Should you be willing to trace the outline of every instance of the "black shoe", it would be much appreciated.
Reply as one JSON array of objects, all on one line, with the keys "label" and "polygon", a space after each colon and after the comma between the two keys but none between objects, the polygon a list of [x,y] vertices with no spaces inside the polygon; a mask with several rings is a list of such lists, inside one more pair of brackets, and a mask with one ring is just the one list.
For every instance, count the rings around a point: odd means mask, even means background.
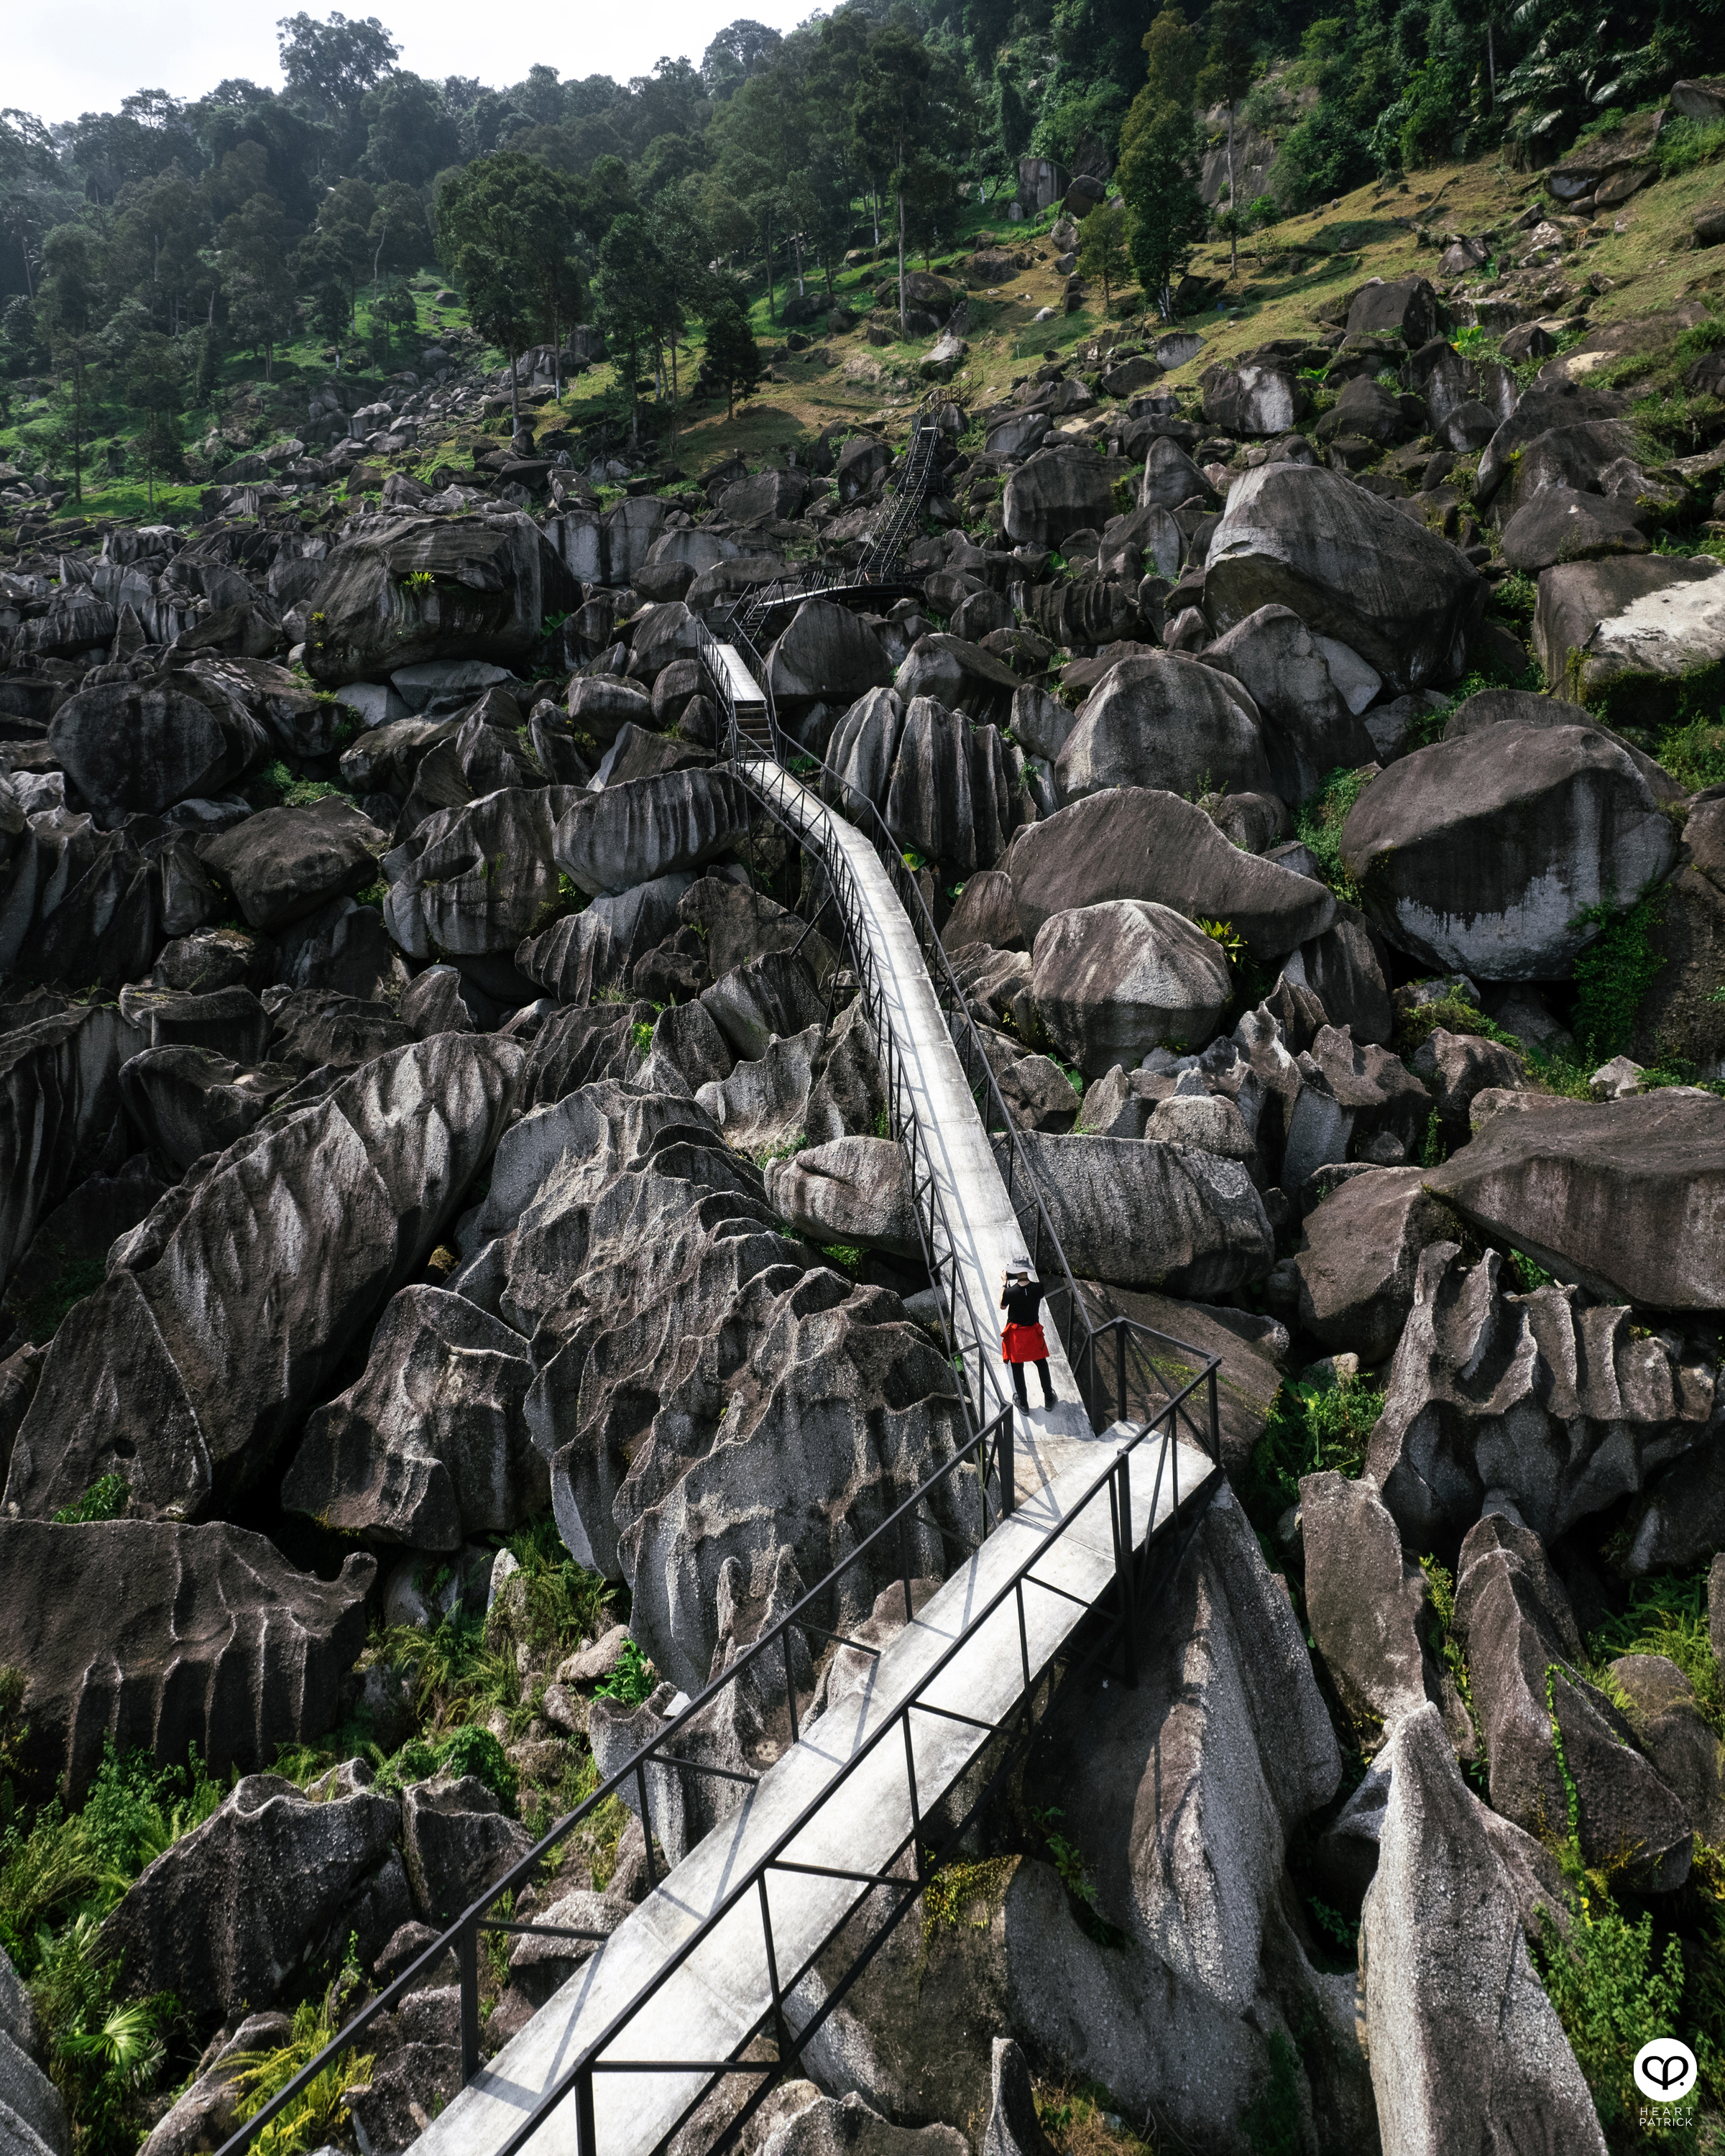
[{"label": "black shoe", "polygon": [[1056,1398],[1053,1392],[1050,1391],[1045,1394],[1044,1404],[1045,1409],[1053,1409],[1056,1404]]}]

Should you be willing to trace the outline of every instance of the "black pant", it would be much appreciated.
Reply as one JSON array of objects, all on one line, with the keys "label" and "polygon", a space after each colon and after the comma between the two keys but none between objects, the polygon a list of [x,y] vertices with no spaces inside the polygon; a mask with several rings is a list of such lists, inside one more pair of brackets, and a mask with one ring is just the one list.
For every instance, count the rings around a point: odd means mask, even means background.
[{"label": "black pant", "polygon": [[[1017,1404],[1020,1408],[1027,1408],[1029,1404],[1024,1373],[1026,1365],[1014,1362],[1010,1366]],[[1050,1378],[1048,1363],[1045,1358],[1038,1361],[1034,1366],[1040,1376],[1045,1399],[1045,1405],[1050,1408],[1055,1404],[1055,1395]]]}]

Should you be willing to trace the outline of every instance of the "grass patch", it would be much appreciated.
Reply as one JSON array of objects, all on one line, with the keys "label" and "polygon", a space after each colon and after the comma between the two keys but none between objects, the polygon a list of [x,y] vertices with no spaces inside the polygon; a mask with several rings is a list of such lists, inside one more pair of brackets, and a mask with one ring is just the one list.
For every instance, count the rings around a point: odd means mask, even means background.
[{"label": "grass patch", "polygon": [[72,1307],[99,1288],[105,1276],[105,1258],[94,1257],[65,1260],[63,1252],[55,1252],[60,1265],[52,1277],[18,1299],[15,1304],[21,1327],[34,1345],[46,1345]]},{"label": "grass patch", "polygon": [[1640,1004],[1666,960],[1654,942],[1663,921],[1666,893],[1659,889],[1625,911],[1609,902],[1583,911],[1579,921],[1603,923],[1603,933],[1579,955],[1573,971],[1579,989],[1572,1029],[1585,1059],[1599,1064],[1628,1047]]},{"label": "grass patch", "polygon": [[1325,882],[1343,901],[1358,906],[1360,896],[1358,887],[1343,865],[1341,853],[1342,832],[1348,817],[1369,780],[1364,770],[1338,768],[1330,773],[1317,793],[1300,805],[1296,816],[1296,834],[1314,856]]},{"label": "grass patch", "polygon": [[332,795],[346,795],[347,789],[336,780],[296,778],[280,759],[269,765],[263,781],[276,793],[282,806],[309,806]]},{"label": "grass patch", "polygon": [[124,1516],[130,1503],[131,1486],[126,1478],[117,1474],[108,1474],[92,1484],[81,1497],[54,1514],[53,1524],[90,1524],[106,1522]]},{"label": "grass patch", "polygon": [[1399,1016],[1395,1036],[1396,1053],[1405,1059],[1414,1055],[1435,1030],[1444,1029],[1453,1034],[1477,1035],[1496,1042],[1518,1054],[1525,1053],[1521,1040],[1500,1028],[1458,993],[1412,1008]]},{"label": "grass patch", "polygon": [[1696,792],[1725,783],[1725,721],[1697,716],[1660,735],[1655,749],[1656,759],[1686,791]]},{"label": "grass patch", "polygon": [[1598,1671],[1620,1656],[1661,1655],[1676,1665],[1694,1687],[1697,1707],[1716,1736],[1725,1741],[1725,1687],[1718,1661],[1712,1653],[1708,1628],[1707,1568],[1703,1568],[1687,1576],[1651,1578],[1632,1584],[1628,1609],[1610,1620],[1591,1635],[1588,1645],[1590,1664]]},{"label": "grass patch", "polygon": [[1304,1374],[1283,1383],[1272,1405],[1264,1433],[1254,1450],[1241,1496],[1249,1515],[1261,1532],[1270,1532],[1283,1513],[1298,1501],[1301,1477],[1330,1469],[1354,1478],[1363,1471],[1371,1435],[1384,1406],[1384,1393],[1357,1376],[1345,1374],[1335,1381]]}]

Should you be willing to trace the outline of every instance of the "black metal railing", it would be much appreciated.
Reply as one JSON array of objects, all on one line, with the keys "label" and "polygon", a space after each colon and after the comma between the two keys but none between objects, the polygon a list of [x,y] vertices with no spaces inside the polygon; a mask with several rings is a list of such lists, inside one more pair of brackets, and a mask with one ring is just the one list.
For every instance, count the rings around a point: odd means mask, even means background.
[{"label": "black metal railing", "polygon": [[941,429],[932,412],[939,394],[932,392],[914,420],[891,498],[854,567],[823,567],[757,587],[732,607],[723,625],[723,640],[737,644],[741,638],[755,645],[774,611],[811,598],[914,588],[900,582],[898,572],[903,555],[920,528],[924,506],[937,469]]},{"label": "black metal railing", "polygon": [[[1183,1548],[1183,1508],[1211,1486],[1214,1465],[1181,1498],[1178,1428],[1183,1404],[1214,1372],[1214,1358],[1171,1399],[1162,1414],[1128,1440],[899,1701],[767,1848],[737,1875],[718,1902],[573,2058],[492,2153],[518,2156],[562,2104],[574,2097],[576,2156],[600,2156],[594,2102],[594,2078],[603,2073],[700,2076],[702,2081],[674,2121],[655,2123],[660,2147],[684,2125],[722,2076],[757,2076],[762,2086],[715,2139],[709,2156],[731,2147],[774,2076],[793,2067],[895,1924],[900,1921],[1027,1751],[1048,1711],[1037,1712],[1038,1694],[1082,1620],[1062,1633],[1046,1658],[1032,1664],[1025,1589],[1071,1602],[1069,1590],[1037,1575],[1039,1565],[1105,1491],[1109,1512],[1113,1566],[1106,1587],[1084,1609],[1105,1619],[1085,1650],[1070,1660],[1061,1683],[1069,1689],[1119,1645],[1122,1681],[1137,1684],[1137,1633],[1151,1553],[1166,1532]],[[752,1899],[758,1913],[768,1995],[759,2014],[734,2041],[727,2057],[611,2058],[604,2056],[706,1939]],[[834,1796],[896,1734],[903,1743],[911,1827],[875,1870],[802,1862],[788,1853]],[[1007,1738],[986,1781],[957,1820],[934,1828],[927,1791],[919,1789],[911,1717],[918,1713],[969,1727],[987,1739]],[[1021,1686],[1010,1708],[992,1719],[932,1704],[926,1696],[985,1624],[1011,1603],[1016,1622]],[[772,1876],[825,1878],[860,1890],[795,1964],[781,1967],[768,1884]],[[879,1929],[814,2012],[793,2027],[794,1994],[851,1919],[864,1894],[883,1888],[896,1897]],[[1132,1456],[1154,1435],[1159,1439],[1154,1483],[1142,1543],[1134,1535],[1132,1492]],[[741,2055],[768,2032],[777,2039],[774,2059],[747,2061]],[[909,1858],[910,1876],[897,1869]]]}]

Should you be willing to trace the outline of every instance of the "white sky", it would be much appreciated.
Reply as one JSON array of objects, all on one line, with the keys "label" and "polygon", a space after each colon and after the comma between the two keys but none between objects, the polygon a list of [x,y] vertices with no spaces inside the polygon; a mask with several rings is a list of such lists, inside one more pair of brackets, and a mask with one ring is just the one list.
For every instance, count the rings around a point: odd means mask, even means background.
[{"label": "white sky", "polygon": [[[278,17],[302,10],[323,19],[332,0],[82,0],[73,18],[14,0],[0,48],[0,105],[21,108],[51,122],[116,107],[121,98],[141,88],[162,88],[183,99],[200,95],[224,77],[247,77],[270,89],[281,87],[274,26]],[[410,8],[383,0],[347,0],[339,11],[355,19],[376,13],[403,49],[398,65],[436,80],[454,73],[476,76],[495,87],[524,78],[530,65],[543,61],[567,78],[606,73],[621,80],[649,72],[660,55],[685,56],[696,64],[715,31],[742,16],[788,31],[813,12],[817,0],[654,0],[654,5],[618,6],[585,0],[573,8],[511,10],[488,15],[468,0],[415,0]]]}]

